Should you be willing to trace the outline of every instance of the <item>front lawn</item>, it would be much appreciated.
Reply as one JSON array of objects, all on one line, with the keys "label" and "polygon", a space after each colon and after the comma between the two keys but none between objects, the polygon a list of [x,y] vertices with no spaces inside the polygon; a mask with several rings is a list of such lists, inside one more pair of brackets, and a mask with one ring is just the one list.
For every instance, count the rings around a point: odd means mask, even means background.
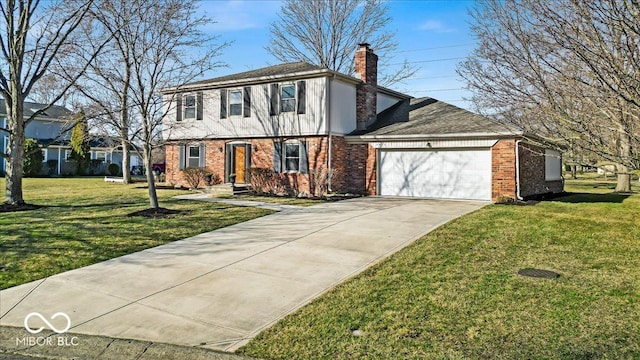
[{"label": "front lawn", "polygon": [[[24,179],[24,198],[28,203],[40,205],[41,209],[21,212],[0,213],[0,289],[6,288],[72,269],[84,266],[241,222],[272,213],[268,210],[246,207],[237,207],[225,204],[178,200],[171,197],[188,192],[179,190],[158,190],[160,205],[181,212],[167,217],[154,219],[127,215],[148,207],[147,191],[141,183],[128,185],[105,183],[102,178],[63,178],[59,179]],[[4,178],[0,184],[4,190]]]},{"label": "front lawn", "polygon": [[[430,359],[493,358],[514,359],[565,359],[640,358],[640,195],[629,196],[603,193],[611,190],[594,182],[568,182],[567,190],[594,193],[568,196],[530,206],[491,205],[439,228],[383,262],[329,292],[259,335],[239,352],[255,357],[273,359],[356,359],[365,358]],[[559,279],[537,279],[518,276],[517,270],[530,267],[552,270],[561,274]]]}]

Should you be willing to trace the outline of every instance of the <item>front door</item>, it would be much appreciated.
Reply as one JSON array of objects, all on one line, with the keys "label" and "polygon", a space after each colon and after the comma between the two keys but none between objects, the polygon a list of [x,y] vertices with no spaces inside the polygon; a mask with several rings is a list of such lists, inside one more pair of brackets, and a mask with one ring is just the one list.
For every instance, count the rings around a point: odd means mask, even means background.
[{"label": "front door", "polygon": [[234,146],[234,167],[233,171],[236,175],[235,181],[238,183],[245,183],[245,176],[246,158],[245,145],[241,146]]}]

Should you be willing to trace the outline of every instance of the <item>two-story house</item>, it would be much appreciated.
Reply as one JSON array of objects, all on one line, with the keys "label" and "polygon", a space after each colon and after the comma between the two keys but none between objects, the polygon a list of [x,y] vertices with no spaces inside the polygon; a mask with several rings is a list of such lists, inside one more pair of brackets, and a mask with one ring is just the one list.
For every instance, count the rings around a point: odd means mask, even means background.
[{"label": "two-story house", "polygon": [[518,198],[539,194],[561,192],[563,188],[560,153],[544,147],[520,130],[431,98],[416,98],[377,85],[377,57],[368,44],[361,44],[355,55],[355,77],[305,63],[288,63],[193,83],[163,90],[167,115],[164,120],[164,138],[169,142],[166,148],[167,182],[183,185],[182,169],[191,166],[203,167],[228,182],[232,173],[238,183],[250,183],[248,169],[267,168],[283,176],[289,186],[303,193],[314,194],[312,176],[329,171],[329,191],[366,194],[498,201],[501,197]]},{"label": "two-story house", "polygon": [[[35,139],[42,148],[43,158],[42,175],[72,175],[75,171],[76,167],[70,160],[72,150],[70,143],[72,119],[72,112],[65,107],[53,105],[30,122],[25,129],[25,137]],[[119,143],[108,137],[93,136],[90,140],[90,155],[92,160],[101,160],[102,164],[95,170],[96,174],[103,173],[109,163],[115,163],[121,166],[122,160],[122,151]],[[8,138],[5,102],[0,99],[0,144],[6,151],[9,142]],[[30,102],[24,102],[24,116],[28,117],[46,105]],[[0,174],[4,174],[6,167],[6,159],[0,159]],[[141,165],[137,155],[132,155],[131,165]]]}]

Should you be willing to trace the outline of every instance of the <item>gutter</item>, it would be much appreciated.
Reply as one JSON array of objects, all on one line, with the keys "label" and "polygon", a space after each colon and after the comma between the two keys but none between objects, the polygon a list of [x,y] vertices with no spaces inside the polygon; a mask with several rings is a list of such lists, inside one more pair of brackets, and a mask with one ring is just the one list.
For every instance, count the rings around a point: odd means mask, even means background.
[{"label": "gutter", "polygon": [[373,142],[378,141],[382,142],[387,141],[427,140],[440,140],[444,139],[451,140],[470,139],[468,138],[481,139],[492,139],[508,137],[518,137],[523,136],[523,132],[496,132],[492,133],[462,133],[440,134],[417,134],[395,135],[355,135],[344,137],[349,142]]},{"label": "gutter", "polygon": [[519,149],[519,144],[524,140],[520,139],[515,142],[515,154],[516,180],[516,199],[519,200],[523,200],[523,199],[520,193],[521,193],[520,180],[520,170]]},{"label": "gutter", "polygon": [[332,192],[332,138],[330,108],[331,104],[330,100],[331,92],[331,87],[332,81],[336,78],[336,74],[335,74],[327,79],[327,90],[325,111],[326,111],[328,138],[328,174],[328,178],[327,191]]}]

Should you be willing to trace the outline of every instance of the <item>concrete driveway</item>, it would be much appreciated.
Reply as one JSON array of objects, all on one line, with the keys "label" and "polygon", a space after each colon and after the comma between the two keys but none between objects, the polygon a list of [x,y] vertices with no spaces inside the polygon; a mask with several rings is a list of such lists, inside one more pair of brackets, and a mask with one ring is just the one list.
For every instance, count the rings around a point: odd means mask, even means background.
[{"label": "concrete driveway", "polygon": [[[68,314],[71,320],[70,332],[152,341],[230,351],[237,349],[261,331],[347,278],[351,277],[446,222],[484,206],[486,202],[399,199],[369,197],[288,210],[172,243],[67,272],[0,292],[0,325],[24,327],[25,315],[37,311],[47,318],[60,311]],[[44,326],[37,318],[31,327]]]}]

